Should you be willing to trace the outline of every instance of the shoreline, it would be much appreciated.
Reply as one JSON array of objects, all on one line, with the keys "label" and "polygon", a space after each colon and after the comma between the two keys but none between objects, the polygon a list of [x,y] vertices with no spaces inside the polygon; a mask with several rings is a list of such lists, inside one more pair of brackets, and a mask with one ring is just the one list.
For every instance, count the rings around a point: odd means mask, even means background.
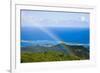
[{"label": "shoreline", "polygon": [[24,44],[31,44],[28,46],[35,45],[42,45],[40,46],[45,45],[55,45],[63,43],[67,45],[70,45],[75,46],[73,45],[82,46],[89,46],[89,44],[76,43],[73,43],[61,41],[56,42],[58,41],[21,41],[21,46],[21,47],[25,47],[26,46],[22,46],[22,44],[26,45]]}]

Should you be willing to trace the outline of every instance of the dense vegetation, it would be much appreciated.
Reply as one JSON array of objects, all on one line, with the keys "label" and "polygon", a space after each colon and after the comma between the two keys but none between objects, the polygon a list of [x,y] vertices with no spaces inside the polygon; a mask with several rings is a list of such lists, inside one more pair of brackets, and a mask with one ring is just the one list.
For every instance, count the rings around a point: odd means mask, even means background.
[{"label": "dense vegetation", "polygon": [[42,62],[55,61],[59,61],[74,60],[80,60],[89,59],[89,48],[86,48],[82,46],[72,46],[64,44],[61,44],[51,47],[35,46],[27,47],[22,47],[21,50],[21,63],[34,62]]},{"label": "dense vegetation", "polygon": [[58,52],[49,51],[47,52],[43,53],[45,52],[37,53],[33,53],[29,52],[31,53],[27,52],[28,53],[23,52],[21,55],[21,62],[36,62],[49,61],[58,61],[71,60],[78,60],[82,59],[77,56],[71,55],[65,55],[64,53]]}]

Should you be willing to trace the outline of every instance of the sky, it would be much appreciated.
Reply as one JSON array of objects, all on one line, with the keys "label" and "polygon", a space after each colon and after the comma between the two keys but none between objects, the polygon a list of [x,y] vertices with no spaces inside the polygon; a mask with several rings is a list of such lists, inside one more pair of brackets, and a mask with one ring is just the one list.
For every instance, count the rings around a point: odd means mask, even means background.
[{"label": "sky", "polygon": [[[56,11],[57,12],[51,11],[42,11],[36,10],[38,11],[34,10],[21,10],[21,29],[22,27],[21,32],[21,42],[28,43],[33,43],[34,40],[36,43],[37,39],[39,41],[48,40],[46,41],[50,40],[49,41],[51,40],[56,41],[58,42],[62,40],[66,42],[84,43],[89,43],[89,18],[90,20],[89,15],[89,13],[70,12],[66,12]],[[81,30],[80,29],[78,30],[72,28],[82,28],[84,28]],[[51,28],[45,28],[48,27],[54,27],[53,29]],[[73,29],[70,30],[65,28],[71,28]],[[23,28],[25,27],[32,27],[30,28]],[[83,30],[83,29],[85,28],[87,29]],[[62,28],[63,26],[64,28]]]},{"label": "sky", "polygon": [[36,10],[38,11],[34,10],[33,11],[31,10],[21,10],[21,26],[24,27],[59,27],[74,28],[88,28],[89,26],[89,13],[82,13],[68,12],[61,12],[47,11],[40,11]]}]

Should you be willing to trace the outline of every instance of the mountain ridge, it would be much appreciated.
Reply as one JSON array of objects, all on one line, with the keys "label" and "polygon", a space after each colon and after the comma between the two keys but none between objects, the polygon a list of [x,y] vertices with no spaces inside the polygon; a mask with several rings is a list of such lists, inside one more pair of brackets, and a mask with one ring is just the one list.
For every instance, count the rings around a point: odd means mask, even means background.
[{"label": "mountain ridge", "polygon": [[44,53],[49,51],[60,52],[65,54],[66,55],[74,55],[79,57],[83,57],[87,59],[89,58],[89,47],[87,48],[81,45],[68,45],[63,42],[61,43],[59,43],[59,44],[48,47],[49,46],[41,46],[43,45],[39,46],[41,45],[35,45],[34,47],[34,45],[26,47],[21,47],[21,52],[25,52],[38,53],[42,53],[40,52]]}]

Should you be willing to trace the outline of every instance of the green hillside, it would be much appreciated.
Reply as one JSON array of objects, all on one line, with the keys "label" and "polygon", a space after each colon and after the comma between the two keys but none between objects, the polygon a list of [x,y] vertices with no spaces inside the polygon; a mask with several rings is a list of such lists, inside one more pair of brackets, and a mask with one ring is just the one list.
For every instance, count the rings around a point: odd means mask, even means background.
[{"label": "green hillside", "polygon": [[60,43],[60,44],[55,45],[51,47],[36,46],[22,47],[21,50],[21,63],[36,62],[42,62],[57,61],[67,61],[72,60],[70,61],[75,60],[84,60],[89,59],[89,48],[87,48],[81,45],[68,45],[64,43]]}]

